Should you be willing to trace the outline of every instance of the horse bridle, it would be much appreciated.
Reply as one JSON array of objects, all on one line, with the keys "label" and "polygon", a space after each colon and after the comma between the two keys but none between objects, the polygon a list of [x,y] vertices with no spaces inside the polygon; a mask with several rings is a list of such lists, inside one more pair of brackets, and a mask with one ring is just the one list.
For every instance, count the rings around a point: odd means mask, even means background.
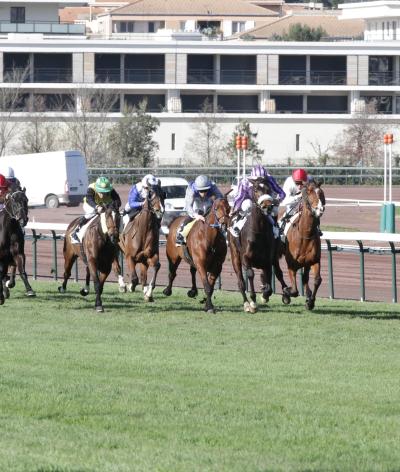
[{"label": "horse bridle", "polygon": [[[315,218],[317,217],[316,213],[317,209],[312,206],[310,201],[308,197],[307,190],[306,188],[303,188],[301,191],[303,201],[304,201],[306,206],[309,210],[314,219]],[[318,198],[319,200],[319,197]]]},{"label": "horse bridle", "polygon": [[159,197],[161,201],[161,198],[159,194],[151,189],[149,189],[146,198],[149,204],[147,209],[143,208],[145,210],[149,211],[154,214],[157,218],[157,219],[161,219],[162,216],[164,212],[164,207],[162,203],[162,201],[161,204],[162,210],[155,210],[152,204],[152,199],[153,201],[155,197]]},{"label": "horse bridle", "polygon": [[213,205],[210,210],[212,210],[213,213],[215,217],[216,223],[207,223],[209,227],[220,229],[223,227],[224,223],[221,223],[221,220],[225,218],[228,215],[222,215],[219,219],[217,215],[216,209],[213,202]]},{"label": "horse bridle", "polygon": [[27,220],[27,212],[24,207],[23,203],[20,203],[15,200],[16,195],[20,194],[26,197],[24,192],[22,190],[18,190],[14,192],[9,194],[9,199],[11,207],[11,211],[7,208],[7,204],[5,207],[5,211],[6,210],[10,217],[15,219],[18,221],[23,221]]}]

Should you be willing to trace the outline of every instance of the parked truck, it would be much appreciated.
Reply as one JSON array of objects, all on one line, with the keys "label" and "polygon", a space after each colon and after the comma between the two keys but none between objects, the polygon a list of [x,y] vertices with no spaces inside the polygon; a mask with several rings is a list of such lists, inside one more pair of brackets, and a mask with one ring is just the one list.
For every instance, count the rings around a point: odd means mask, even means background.
[{"label": "parked truck", "polygon": [[0,173],[7,165],[14,169],[15,176],[20,180],[22,186],[26,188],[26,193],[29,200],[29,206],[39,206],[44,205],[49,208],[56,208],[61,204],[69,206],[76,206],[80,204],[87,190],[88,184],[88,175],[84,156],[78,151],[71,150],[61,151],[47,152],[32,154],[13,155],[0,157]]}]

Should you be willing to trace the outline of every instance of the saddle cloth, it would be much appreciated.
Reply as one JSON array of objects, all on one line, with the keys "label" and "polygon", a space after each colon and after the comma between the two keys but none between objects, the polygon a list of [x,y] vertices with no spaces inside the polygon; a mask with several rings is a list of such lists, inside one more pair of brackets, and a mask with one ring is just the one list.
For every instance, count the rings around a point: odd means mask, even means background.
[{"label": "saddle cloth", "polygon": [[104,213],[101,213],[101,215],[96,215],[92,218],[84,225],[81,227],[77,234],[77,239],[81,242],[83,242],[84,237],[90,225],[94,220],[100,216],[101,223],[103,232],[107,233],[107,227]]},{"label": "saddle cloth", "polygon": [[194,220],[186,224],[181,233],[184,237],[185,241],[187,237],[194,224],[195,224],[197,220]]},{"label": "saddle cloth", "polygon": [[[299,214],[297,211],[287,222],[285,226],[283,234],[282,233],[281,238],[282,242],[285,242],[286,240],[287,234],[290,228],[294,222],[298,219],[299,215]],[[279,226],[281,224],[281,220],[279,220],[278,223]]]}]

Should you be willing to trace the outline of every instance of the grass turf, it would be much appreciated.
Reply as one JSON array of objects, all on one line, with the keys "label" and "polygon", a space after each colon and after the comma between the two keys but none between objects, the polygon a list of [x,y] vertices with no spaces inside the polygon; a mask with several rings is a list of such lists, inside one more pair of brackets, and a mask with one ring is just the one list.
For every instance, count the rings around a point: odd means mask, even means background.
[{"label": "grass turf", "polygon": [[214,315],[204,314],[198,301],[187,298],[183,290],[176,289],[168,299],[157,289],[154,304],[144,304],[141,294],[119,294],[115,285],[108,285],[104,296],[105,314],[95,314],[93,294],[86,299],[80,297],[78,285],[71,283],[67,294],[59,295],[56,282],[33,282],[38,295],[36,299],[25,299],[19,284],[0,311],[1,332],[0,353],[0,471],[152,471],[397,470],[400,460],[399,352],[400,344],[400,307],[388,304],[333,301],[318,299],[314,312],[305,312],[302,297],[287,306],[282,305],[278,296],[272,298],[269,308],[264,307],[255,315],[243,314],[238,294],[217,291],[214,304],[223,310]]}]

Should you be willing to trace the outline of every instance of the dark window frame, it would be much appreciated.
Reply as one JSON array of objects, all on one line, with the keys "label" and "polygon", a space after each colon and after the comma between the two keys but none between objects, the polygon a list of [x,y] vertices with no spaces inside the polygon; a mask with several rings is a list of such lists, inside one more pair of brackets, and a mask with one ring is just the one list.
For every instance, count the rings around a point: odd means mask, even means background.
[{"label": "dark window frame", "polygon": [[10,7],[10,23],[21,24],[26,23],[26,11],[25,7],[21,6],[14,6]]}]

